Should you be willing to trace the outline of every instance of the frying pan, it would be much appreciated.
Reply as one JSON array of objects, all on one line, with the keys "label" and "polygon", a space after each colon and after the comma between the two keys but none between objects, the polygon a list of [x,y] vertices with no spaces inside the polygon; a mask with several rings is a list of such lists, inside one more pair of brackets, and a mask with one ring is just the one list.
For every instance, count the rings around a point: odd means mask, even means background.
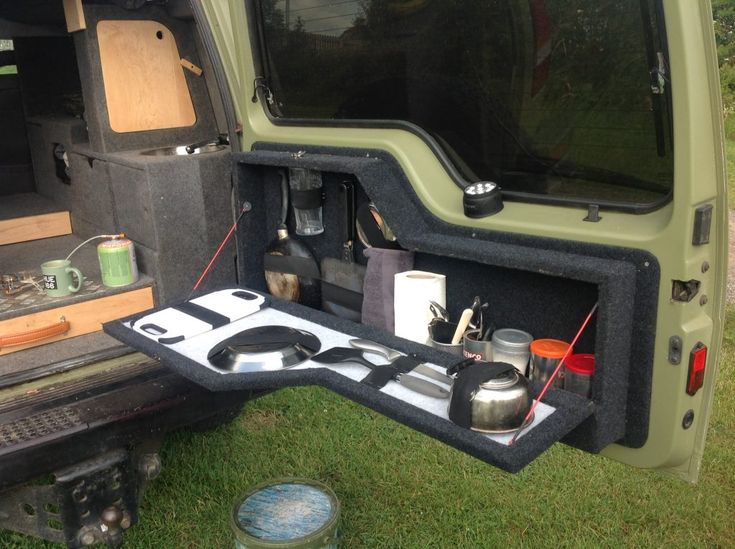
[{"label": "frying pan", "polygon": [[303,362],[321,349],[321,343],[317,337],[308,332],[284,326],[270,325],[252,328],[242,331],[216,344],[208,353],[207,358],[212,365],[222,370],[233,372],[252,372],[277,370],[294,366]]}]

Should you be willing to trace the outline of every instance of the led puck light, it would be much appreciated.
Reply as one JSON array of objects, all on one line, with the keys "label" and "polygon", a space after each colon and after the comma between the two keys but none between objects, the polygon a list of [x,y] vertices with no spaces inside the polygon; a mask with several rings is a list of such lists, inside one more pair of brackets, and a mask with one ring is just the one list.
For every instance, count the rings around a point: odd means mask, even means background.
[{"label": "led puck light", "polygon": [[464,212],[467,217],[478,218],[488,216],[497,213],[503,209],[503,204],[501,190],[496,183],[488,181],[480,181],[465,187],[463,195]]}]

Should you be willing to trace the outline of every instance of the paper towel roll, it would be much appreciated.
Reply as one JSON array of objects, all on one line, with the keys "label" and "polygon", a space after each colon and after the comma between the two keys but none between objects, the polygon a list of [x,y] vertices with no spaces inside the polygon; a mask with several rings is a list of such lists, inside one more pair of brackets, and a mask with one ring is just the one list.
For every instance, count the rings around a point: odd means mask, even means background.
[{"label": "paper towel roll", "polygon": [[439,274],[414,270],[396,274],[394,278],[395,282],[394,293],[395,335],[423,344],[427,343],[429,337],[428,326],[432,316],[429,306],[429,301],[434,301],[446,308],[446,276]]}]

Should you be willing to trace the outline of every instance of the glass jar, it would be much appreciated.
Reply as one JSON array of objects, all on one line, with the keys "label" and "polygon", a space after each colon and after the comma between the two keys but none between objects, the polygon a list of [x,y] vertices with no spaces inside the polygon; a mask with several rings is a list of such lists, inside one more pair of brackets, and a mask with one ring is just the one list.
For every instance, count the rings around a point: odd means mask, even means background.
[{"label": "glass jar", "polygon": [[524,331],[510,328],[499,329],[494,331],[491,339],[492,347],[492,360],[495,362],[505,362],[514,366],[521,374],[525,376],[527,372],[530,355],[530,351],[529,346],[533,339],[532,335]]}]

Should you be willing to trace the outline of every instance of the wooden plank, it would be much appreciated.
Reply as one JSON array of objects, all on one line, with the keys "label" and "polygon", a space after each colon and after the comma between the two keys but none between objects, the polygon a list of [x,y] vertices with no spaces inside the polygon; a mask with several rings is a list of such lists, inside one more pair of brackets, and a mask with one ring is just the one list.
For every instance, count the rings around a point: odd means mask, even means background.
[{"label": "wooden plank", "polygon": [[44,311],[7,320],[0,322],[0,334],[7,335],[28,331],[57,323],[62,316],[71,323],[70,331],[65,334],[44,340],[22,345],[0,349],[0,356],[32,347],[46,344],[72,337],[80,336],[101,330],[102,323],[121,318],[139,312],[153,308],[153,296],[152,289],[148,287]]},{"label": "wooden plank", "polygon": [[114,131],[121,133],[191,126],[196,122],[196,116],[184,73],[174,35],[166,26],[154,21],[144,20],[108,20],[97,23],[97,31],[104,85],[110,125]]},{"label": "wooden plank", "polygon": [[63,211],[4,220],[0,220],[0,245],[11,244],[28,241],[71,234],[72,230],[69,212]]},{"label": "wooden plank", "polygon": [[86,29],[86,21],[82,5],[82,0],[63,0],[63,6],[68,32],[75,32]]}]

